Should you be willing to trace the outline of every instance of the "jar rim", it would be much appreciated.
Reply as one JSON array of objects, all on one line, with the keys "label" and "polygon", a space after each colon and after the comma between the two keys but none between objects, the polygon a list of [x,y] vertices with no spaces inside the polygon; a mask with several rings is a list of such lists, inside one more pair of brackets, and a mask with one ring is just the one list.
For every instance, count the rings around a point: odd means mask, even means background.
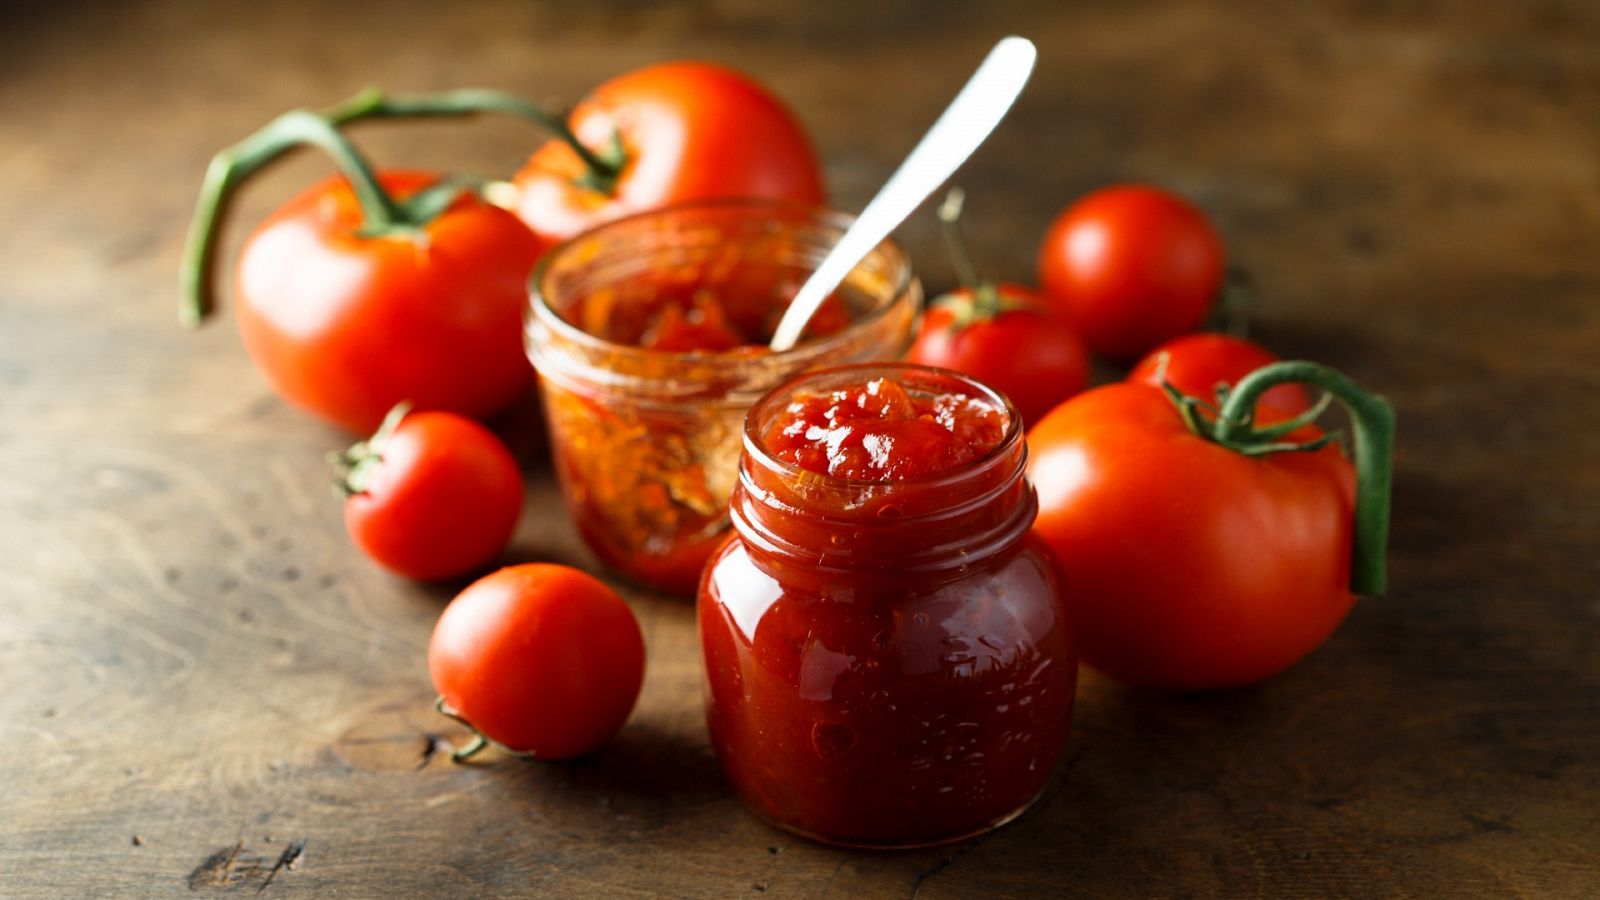
[{"label": "jar rim", "polygon": [[[788,476],[808,478],[820,487],[863,490],[906,487],[929,490],[956,484],[1002,460],[1012,457],[1024,436],[1022,420],[1014,404],[1005,394],[967,374],[951,369],[906,362],[870,362],[851,364],[803,372],[775,386],[752,407],[746,417],[743,430],[743,447],[749,457],[771,471]],[[1000,440],[984,453],[953,468],[909,478],[877,480],[853,479],[813,471],[774,456],[765,445],[762,420],[770,405],[781,401],[786,403],[799,388],[812,381],[834,381],[849,376],[893,375],[897,373],[936,377],[963,386],[971,396],[991,402],[1006,415],[1006,427]]]},{"label": "jar rim", "polygon": [[[752,212],[787,213],[795,220],[803,218],[835,229],[841,234],[856,220],[854,215],[821,206],[771,198],[737,197],[687,201],[630,214],[601,223],[556,244],[541,256],[527,282],[529,312],[524,329],[530,332],[535,322],[586,352],[608,354],[619,358],[646,361],[691,360],[697,367],[715,371],[769,366],[787,368],[824,357],[860,338],[861,330],[889,316],[897,305],[896,301],[912,290],[915,278],[908,255],[891,236],[878,244],[868,256],[883,254],[888,270],[895,273],[893,287],[884,300],[839,331],[816,340],[805,341],[785,351],[750,353],[748,347],[712,352],[682,352],[655,350],[608,340],[591,333],[568,321],[552,306],[543,285],[554,261],[584,242],[635,227],[641,222],[689,213],[747,209]],[[639,376],[616,376],[621,381],[652,381]]]}]

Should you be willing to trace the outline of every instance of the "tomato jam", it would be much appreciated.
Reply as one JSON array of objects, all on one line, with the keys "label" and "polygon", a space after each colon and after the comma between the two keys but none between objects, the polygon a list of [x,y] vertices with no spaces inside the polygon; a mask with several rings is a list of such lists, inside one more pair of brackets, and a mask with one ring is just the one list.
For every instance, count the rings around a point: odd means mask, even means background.
[{"label": "tomato jam", "polygon": [[701,570],[729,526],[727,500],[736,481],[741,432],[747,408],[777,383],[811,368],[895,357],[905,346],[921,293],[903,253],[887,241],[861,264],[813,321],[804,341],[792,350],[773,354],[764,345],[794,293],[850,221],[843,216],[773,203],[733,201],[686,205],[638,215],[601,226],[549,251],[534,277],[528,326],[528,351],[538,371],[556,469],[566,504],[585,543],[611,568],[664,592],[692,596]]},{"label": "tomato jam", "polygon": [[[715,290],[699,281],[703,274],[693,269],[679,272],[679,277],[602,288],[577,300],[566,313],[568,320],[592,335],[614,342],[665,353],[767,353],[769,340],[800,283],[787,277],[777,284],[761,282],[774,274],[759,267],[749,273],[735,262],[723,273]],[[855,295],[848,289],[827,299],[808,325],[806,335],[813,340],[836,334],[850,324],[852,316],[872,304],[870,299]]]},{"label": "tomato jam", "polygon": [[797,392],[768,428],[764,441],[768,452],[778,459],[820,474],[861,481],[904,481],[949,470],[983,455],[999,443],[1004,434],[1004,412],[987,401],[963,393],[913,394],[891,377],[876,377],[857,385],[821,392]]},{"label": "tomato jam", "polygon": [[1056,568],[1047,550],[1029,531],[1038,503],[1023,475],[1026,453],[1020,422],[1002,396],[952,372],[905,365],[848,366],[805,376],[779,387],[750,410],[738,480],[731,502],[734,532],[711,559],[700,584],[698,612],[707,676],[707,716],[712,741],[729,781],[752,809],[781,828],[827,842],[854,846],[907,847],[954,841],[996,827],[1022,812],[1042,792],[1061,754],[1069,728],[1077,664]]}]

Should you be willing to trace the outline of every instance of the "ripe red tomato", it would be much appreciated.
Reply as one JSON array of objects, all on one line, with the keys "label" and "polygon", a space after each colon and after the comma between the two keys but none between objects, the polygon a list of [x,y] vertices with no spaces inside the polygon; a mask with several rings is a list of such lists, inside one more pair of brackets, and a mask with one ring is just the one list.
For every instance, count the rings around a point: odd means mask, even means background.
[{"label": "ripe red tomato", "polygon": [[444,412],[407,412],[404,406],[395,410],[376,435],[345,452],[337,461],[347,470],[339,482],[348,494],[344,511],[346,527],[355,543],[371,558],[395,572],[420,580],[440,580],[467,574],[487,564],[502,551],[515,528],[523,500],[523,484],[517,464],[509,450],[493,433],[470,419]]},{"label": "ripe red tomato", "polygon": [[586,184],[589,168],[565,142],[553,139],[538,149],[515,176],[517,214],[541,237],[552,243],[619,216],[683,201],[725,197],[763,197],[816,205],[825,200],[818,163],[805,132],[781,102],[759,85],[732,69],[699,62],[677,62],[646,67],[603,83],[573,110],[568,124],[583,145],[602,152],[619,140],[623,159],[622,172],[608,190]]},{"label": "ripe red tomato", "polygon": [[[1313,450],[1260,452],[1279,440],[1305,443],[1321,436],[1313,424],[1283,436],[1249,430],[1242,438],[1207,437],[1192,429],[1168,396],[1146,384],[1122,382],[1089,390],[1056,408],[1029,432],[1030,472],[1041,505],[1035,529],[1057,554],[1063,571],[1084,660],[1118,680],[1140,685],[1187,690],[1242,685],[1274,675],[1303,657],[1330,635],[1354,603],[1353,589],[1382,592],[1382,548],[1387,526],[1389,461],[1393,421],[1387,406],[1334,373],[1317,384],[1335,393],[1353,411],[1361,484],[1336,444]],[[1248,402],[1226,405],[1218,418],[1240,423]],[[1281,363],[1263,372],[1319,369],[1310,363]],[[1275,380],[1253,376],[1243,384],[1257,390]],[[1252,441],[1257,456],[1236,450]]]},{"label": "ripe red tomato", "polygon": [[[1234,385],[1246,375],[1268,364],[1278,361],[1278,357],[1263,347],[1245,339],[1222,334],[1195,333],[1166,342],[1139,361],[1128,374],[1127,380],[1160,387],[1163,379],[1181,392],[1208,401],[1214,401],[1217,385]],[[1260,399],[1260,407],[1264,414],[1269,410],[1286,418],[1305,412],[1313,405],[1310,395],[1301,385],[1291,383],[1276,386],[1265,392]]]},{"label": "ripe red tomato", "polygon": [[[531,383],[532,371],[522,345],[522,314],[526,304],[526,279],[543,245],[509,212],[466,194],[413,235],[361,236],[362,212],[344,178],[334,177],[317,184],[276,211],[247,239],[238,264],[237,319],[245,347],[276,392],[287,400],[355,433],[369,433],[395,404],[407,399],[421,409],[442,409],[480,418],[508,406]],[[437,181],[437,176],[419,172],[387,172],[379,182],[399,200]]]},{"label": "ripe red tomato", "polygon": [[1061,401],[1083,389],[1089,376],[1088,354],[1076,332],[1042,303],[1037,292],[1016,284],[993,285],[995,303],[979,303],[973,290],[962,288],[932,304],[906,357],[907,361],[956,370],[976,378],[1001,391],[1013,402],[1025,423],[1035,423]]},{"label": "ripe red tomato", "polygon": [[[432,680],[448,712],[474,727],[480,735],[511,750],[544,759],[568,759],[593,750],[614,736],[629,716],[643,683],[645,649],[636,618],[617,594],[596,578],[569,567],[550,564],[526,564],[506,568],[480,579],[457,596],[441,615],[429,643],[428,664]],[[458,758],[478,749],[476,745],[458,753]]]},{"label": "ripe red tomato", "polygon": [[1120,185],[1096,191],[1065,210],[1052,224],[1041,246],[1038,259],[1040,288],[1077,329],[1094,352],[1116,361],[1132,360],[1164,341],[1197,328],[1205,318],[1221,288],[1224,271],[1224,249],[1220,237],[1201,212],[1183,200],[1161,189],[1138,185]]}]

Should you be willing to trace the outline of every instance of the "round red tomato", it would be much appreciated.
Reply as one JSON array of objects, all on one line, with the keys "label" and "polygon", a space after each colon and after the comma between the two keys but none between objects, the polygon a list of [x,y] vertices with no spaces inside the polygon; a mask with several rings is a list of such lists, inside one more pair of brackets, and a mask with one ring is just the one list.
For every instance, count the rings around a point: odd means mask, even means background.
[{"label": "round red tomato", "polygon": [[523,500],[523,483],[515,459],[498,437],[476,422],[447,412],[406,412],[404,406],[393,413],[373,438],[350,449],[338,459],[345,471],[339,482],[348,494],[344,512],[347,529],[354,541],[368,556],[393,571],[418,580],[440,580],[467,574],[488,564],[504,549],[517,523]]},{"label": "round red tomato", "polygon": [[1096,353],[1118,362],[1134,359],[1162,342],[1194,329],[1202,323],[1220,290],[1224,273],[1224,246],[1216,231],[1198,209],[1166,191],[1142,185],[1121,185],[1098,190],[1069,207],[1052,224],[1038,253],[1039,286]]},{"label": "round red tomato", "polygon": [[620,729],[630,714],[643,683],[645,648],[636,619],[622,599],[604,583],[574,568],[551,564],[524,564],[503,569],[472,584],[452,601],[441,616],[431,637],[427,665],[446,711],[475,728],[481,736],[511,750],[544,759],[568,759],[600,747]]},{"label": "round red tomato", "polygon": [[1086,349],[1074,330],[1042,304],[1037,293],[1017,284],[1000,284],[987,287],[995,293],[982,303],[972,289],[960,289],[932,304],[905,359],[911,362],[956,370],[976,378],[1006,394],[1027,424],[1036,422],[1061,401],[1083,389],[1088,379],[1089,363]]},{"label": "round red tomato", "polygon": [[[1117,383],[1090,390],[1057,407],[1029,432],[1029,473],[1041,503],[1035,529],[1057,554],[1068,586],[1083,659],[1114,678],[1138,685],[1190,690],[1240,685],[1264,679],[1295,663],[1327,638],[1351,608],[1353,575],[1361,576],[1356,589],[1382,592],[1382,545],[1386,534],[1392,414],[1381,400],[1362,394],[1336,375],[1321,385],[1341,397],[1359,396],[1355,404],[1357,461],[1362,467],[1359,506],[1355,472],[1336,444],[1315,449],[1245,455],[1227,441],[1265,443],[1314,441],[1322,434],[1310,424],[1286,436],[1250,432],[1225,440],[1196,433],[1164,393],[1142,383]],[[1241,404],[1233,404],[1218,417],[1240,423]],[[1275,371],[1311,368],[1310,363],[1281,363]],[[1273,380],[1249,379],[1257,389]]]},{"label": "round red tomato", "polygon": [[[278,209],[248,238],[238,262],[237,319],[245,347],[277,393],[288,401],[358,434],[372,431],[394,405],[406,399],[422,409],[442,409],[480,418],[508,406],[531,383],[532,371],[522,345],[522,314],[526,304],[526,280],[542,245],[514,215],[468,194],[412,234],[360,235],[364,214],[344,178],[333,176]],[[437,176],[418,172],[388,172],[379,181],[398,200],[437,182]]]},{"label": "round red tomato", "polygon": [[[1183,393],[1211,402],[1215,400],[1217,386],[1231,386],[1253,371],[1278,360],[1277,356],[1263,347],[1245,339],[1224,334],[1196,333],[1168,341],[1141,359],[1128,374],[1127,380],[1160,387],[1164,380]],[[1312,405],[1311,397],[1303,386],[1291,383],[1273,387],[1262,395],[1259,402],[1264,415],[1269,411],[1284,417],[1292,417],[1308,410]]]},{"label": "round red tomato", "polygon": [[824,201],[820,170],[807,135],[783,104],[758,84],[728,68],[700,62],[676,62],[647,67],[603,83],[573,110],[568,125],[581,143],[601,154],[620,148],[621,169],[611,184],[594,185],[594,174],[565,141],[551,140],[534,153],[513,179],[517,192],[516,211],[534,232],[549,241],[561,240],[613,218],[683,201],[729,197],[762,197],[815,205]]}]

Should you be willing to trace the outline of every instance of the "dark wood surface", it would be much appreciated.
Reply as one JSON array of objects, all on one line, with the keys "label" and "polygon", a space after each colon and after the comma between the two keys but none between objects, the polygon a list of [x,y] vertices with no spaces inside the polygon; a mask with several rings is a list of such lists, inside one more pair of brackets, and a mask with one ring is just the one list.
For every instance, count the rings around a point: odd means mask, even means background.
[{"label": "dark wood surface", "polygon": [[[7,4],[0,16],[0,514],[0,895],[30,897],[234,892],[273,895],[832,896],[1593,896],[1600,892],[1600,15],[1594,3],[1192,4],[615,2],[530,4]],[[1292,671],[1255,688],[1193,697],[1133,691],[1086,674],[1064,775],[1048,805],[985,841],[939,850],[873,856],[812,846],[758,824],[723,786],[702,727],[697,646],[689,605],[628,591],[650,646],[648,682],[635,716],[611,747],[577,764],[452,764],[431,749],[459,733],[432,712],[423,648],[451,587],[418,587],[378,572],[347,544],[321,459],[346,438],[286,408],[263,387],[228,320],[195,334],[176,326],[174,267],[206,157],[289,106],[333,102],[370,83],[398,90],[482,84],[571,99],[607,76],[664,57],[709,57],[751,70],[789,100],[815,134],[839,206],[863,203],[997,35],[1030,34],[1043,51],[1038,76],[1013,117],[965,171],[974,241],[994,272],[1027,280],[1037,239],[1052,214],[1084,190],[1121,178],[1164,182],[1205,205],[1264,292],[1255,333],[1283,354],[1327,361],[1390,397],[1400,413],[1390,597],[1362,601],[1333,640]],[[362,131],[378,159],[506,173],[537,140],[522,126],[496,123]],[[590,565],[560,510],[531,413],[503,420],[530,472],[529,512],[509,556]],[[236,221],[252,223],[325,167],[301,157],[247,190]],[[947,285],[948,273],[925,215],[900,233],[932,289]]]}]

